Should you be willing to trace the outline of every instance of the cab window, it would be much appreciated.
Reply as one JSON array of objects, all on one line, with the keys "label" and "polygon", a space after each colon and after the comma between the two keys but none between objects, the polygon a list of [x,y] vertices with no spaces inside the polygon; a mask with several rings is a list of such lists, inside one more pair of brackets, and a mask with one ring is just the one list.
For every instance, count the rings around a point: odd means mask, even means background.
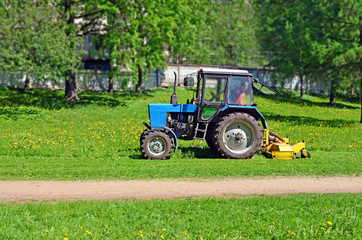
[{"label": "cab window", "polygon": [[224,94],[226,82],[226,78],[224,77],[208,77],[206,78],[205,87],[205,94],[204,96],[205,102],[211,102],[216,103],[225,101],[224,100]]},{"label": "cab window", "polygon": [[228,86],[228,104],[243,105],[250,105],[251,101],[251,93],[252,89],[251,82],[249,77],[232,77],[229,79]]}]

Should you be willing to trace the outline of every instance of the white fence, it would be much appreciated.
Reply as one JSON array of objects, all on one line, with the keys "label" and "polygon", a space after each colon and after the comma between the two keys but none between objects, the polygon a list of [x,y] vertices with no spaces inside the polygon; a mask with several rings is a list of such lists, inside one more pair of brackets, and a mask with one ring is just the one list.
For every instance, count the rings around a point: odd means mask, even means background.
[{"label": "white fence", "polygon": [[[184,77],[189,74],[194,73],[203,68],[226,68],[224,67],[215,66],[197,65],[180,65],[180,69],[174,64],[168,64],[167,69],[163,71],[159,71],[159,86],[168,87],[174,84],[174,76],[173,72],[179,73],[179,77],[176,83],[182,85]],[[271,70],[263,68],[234,68],[237,69],[241,69],[246,70],[263,83],[269,86],[276,87],[280,87],[288,89],[299,90],[300,88],[300,78],[297,76],[291,79],[287,79],[282,83],[279,81],[273,81],[273,73]],[[304,81],[303,86],[305,91],[316,93],[318,94],[329,90],[329,84],[328,84],[314,80],[312,81],[309,79]],[[196,78],[195,81],[196,84]]]},{"label": "white fence", "polygon": [[[144,80],[143,87],[145,89],[152,89],[156,87],[156,81],[160,87],[168,87],[174,84],[174,71],[178,76],[177,84],[182,86],[184,77],[189,74],[195,73],[202,68],[220,68],[216,66],[194,65],[182,65],[178,66],[174,64],[168,64],[167,70],[157,70],[157,76],[155,75],[155,71],[150,71],[146,76]],[[77,79],[77,84],[78,90],[99,91],[108,91],[108,71],[83,70],[79,70],[76,75]],[[273,81],[273,74],[271,70],[260,68],[241,68],[247,70],[265,84],[274,87],[281,87],[295,90],[299,90],[300,86],[300,81],[299,77],[295,77],[292,79],[287,79],[282,83]],[[22,88],[25,82],[25,74],[21,73],[14,74],[0,73],[0,86],[4,86]],[[115,91],[130,90],[134,88],[132,77],[130,72],[120,72],[113,80],[113,88]],[[31,78],[30,85],[31,88],[64,89],[64,79],[60,79],[56,81],[48,80],[40,80],[36,78]],[[328,91],[329,86],[324,83],[316,81],[305,80],[303,86],[306,91],[317,93]]]},{"label": "white fence", "polygon": [[[109,83],[108,71],[83,70],[79,70],[76,74],[77,86],[78,90],[97,91],[107,91]],[[25,73],[17,73],[13,74],[7,73],[0,73],[0,86],[5,86],[15,88],[23,88],[25,83]],[[32,88],[65,89],[65,79],[51,80],[44,79],[40,80],[35,77],[31,77],[29,87]],[[134,85],[132,81],[132,77],[130,72],[121,72],[113,78],[113,89],[116,91],[133,89]],[[149,72],[145,77],[143,87],[145,89],[152,89],[156,87],[155,80],[155,73]]]}]

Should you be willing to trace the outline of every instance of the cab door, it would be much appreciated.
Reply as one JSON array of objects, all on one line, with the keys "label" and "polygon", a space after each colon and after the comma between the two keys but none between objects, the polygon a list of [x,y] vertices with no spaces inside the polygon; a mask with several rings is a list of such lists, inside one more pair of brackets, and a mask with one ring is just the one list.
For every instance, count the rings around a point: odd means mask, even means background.
[{"label": "cab door", "polygon": [[201,98],[199,103],[198,122],[210,122],[218,111],[225,106],[225,103],[227,76],[209,75],[204,74],[202,81],[202,91]]}]

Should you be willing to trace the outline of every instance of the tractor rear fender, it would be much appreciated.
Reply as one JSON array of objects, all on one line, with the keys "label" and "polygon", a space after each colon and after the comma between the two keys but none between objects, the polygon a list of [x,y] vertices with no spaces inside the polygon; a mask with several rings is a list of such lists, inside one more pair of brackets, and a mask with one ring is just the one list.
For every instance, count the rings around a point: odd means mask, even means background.
[{"label": "tractor rear fender", "polygon": [[225,106],[225,107],[221,109],[221,111],[217,114],[213,120],[213,122],[218,121],[224,116],[230,113],[239,112],[247,113],[248,114],[252,116],[258,121],[260,120],[262,124],[264,129],[269,129],[268,126],[268,125],[265,119],[256,107],[250,106]]}]

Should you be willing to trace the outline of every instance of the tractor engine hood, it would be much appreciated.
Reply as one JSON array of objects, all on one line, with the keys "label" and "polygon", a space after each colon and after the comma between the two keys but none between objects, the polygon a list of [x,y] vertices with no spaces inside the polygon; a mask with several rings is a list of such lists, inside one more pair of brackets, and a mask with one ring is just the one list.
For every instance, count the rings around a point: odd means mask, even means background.
[{"label": "tractor engine hood", "polygon": [[149,104],[149,113],[150,123],[151,127],[160,128],[162,128],[166,126],[167,118],[167,113],[175,112],[178,113],[195,113],[197,109],[197,106],[193,104]]}]

